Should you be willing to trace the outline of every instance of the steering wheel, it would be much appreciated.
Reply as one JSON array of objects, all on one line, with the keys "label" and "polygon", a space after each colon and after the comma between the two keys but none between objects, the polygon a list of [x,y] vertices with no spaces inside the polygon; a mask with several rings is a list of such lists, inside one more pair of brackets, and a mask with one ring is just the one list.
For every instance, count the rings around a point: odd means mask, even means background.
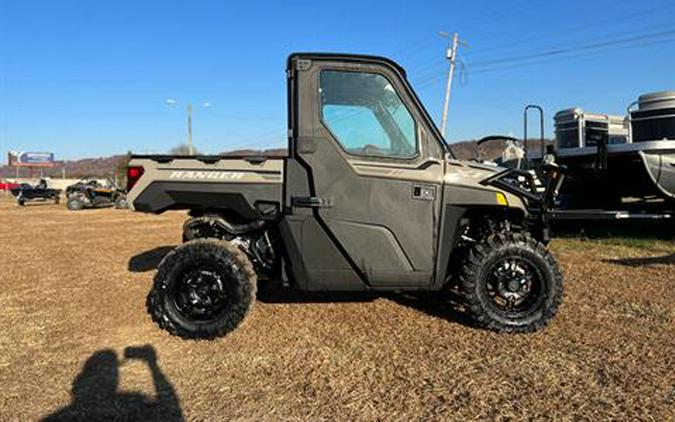
[{"label": "steering wheel", "polygon": [[478,157],[473,160],[480,163],[485,161],[484,152],[482,145],[488,142],[499,140],[502,141],[512,141],[515,145],[519,145],[523,142],[516,138],[510,136],[502,135],[491,135],[482,138],[475,143],[478,149]]},{"label": "steering wheel", "polygon": [[497,140],[504,140],[508,141],[509,140],[518,143],[522,141],[518,139],[510,136],[500,135],[493,135],[489,136],[486,136],[475,143],[479,146],[487,142]]}]

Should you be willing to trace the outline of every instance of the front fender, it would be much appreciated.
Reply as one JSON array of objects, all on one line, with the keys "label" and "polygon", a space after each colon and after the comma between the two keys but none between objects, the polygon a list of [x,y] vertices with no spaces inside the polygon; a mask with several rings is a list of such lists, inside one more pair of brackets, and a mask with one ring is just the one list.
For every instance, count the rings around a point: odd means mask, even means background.
[{"label": "front fender", "polygon": [[467,208],[486,207],[493,207],[506,210],[512,210],[522,214],[523,218],[528,215],[527,208],[522,199],[511,193],[485,186],[474,186],[446,185],[444,189],[444,204],[449,205]]}]

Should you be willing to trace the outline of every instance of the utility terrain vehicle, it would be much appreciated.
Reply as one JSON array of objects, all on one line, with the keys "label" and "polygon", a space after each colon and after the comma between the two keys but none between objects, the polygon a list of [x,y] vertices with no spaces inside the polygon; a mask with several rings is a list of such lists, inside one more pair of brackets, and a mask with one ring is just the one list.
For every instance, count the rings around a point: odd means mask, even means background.
[{"label": "utility terrain vehicle", "polygon": [[93,178],[84,178],[66,188],[67,206],[69,210],[80,210],[84,208],[98,208],[113,205],[118,209],[127,208],[126,192],[118,187],[112,180],[107,177],[104,184]]},{"label": "utility terrain vehicle", "polygon": [[142,212],[158,213],[174,209],[188,209],[192,218],[184,225],[185,242],[163,257],[146,303],[153,320],[172,334],[188,338],[213,338],[231,332],[242,322],[254,303],[258,278],[276,279],[302,290],[361,291],[461,291],[467,310],[480,325],[498,331],[521,332],[539,329],[554,315],[562,299],[563,279],[557,264],[545,246],[548,240],[547,210],[551,202],[536,190],[531,172],[456,160],[407,80],[404,70],[389,59],[367,56],[311,53],[291,55],[288,61],[288,157],[205,155],[189,156],[133,155],[127,172],[130,208]]}]

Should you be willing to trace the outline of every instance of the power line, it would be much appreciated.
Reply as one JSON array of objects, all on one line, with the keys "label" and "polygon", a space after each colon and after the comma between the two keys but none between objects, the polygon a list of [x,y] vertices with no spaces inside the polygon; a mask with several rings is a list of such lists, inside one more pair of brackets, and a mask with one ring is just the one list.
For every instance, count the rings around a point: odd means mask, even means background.
[{"label": "power line", "polygon": [[[620,29],[624,32],[628,30],[635,31],[636,23],[635,17],[649,16],[657,13],[662,15],[667,11],[675,8],[675,3],[661,8],[628,13],[617,17],[608,17],[597,19],[595,15],[591,24],[586,23],[569,27],[562,30],[558,30],[550,32],[533,34],[527,37],[490,46],[486,48],[475,49],[469,53],[471,57],[479,56],[488,53],[493,54],[495,50],[500,51],[504,51],[503,47],[507,47],[506,51],[515,44],[520,45],[533,39],[545,39],[548,41],[561,35],[577,34],[598,28],[606,28],[607,26],[599,24],[609,23],[613,24],[630,19],[630,24],[629,28]],[[646,22],[649,28],[653,28],[655,26],[652,18]],[[612,24],[611,28],[616,29],[621,27]],[[607,33],[602,36],[607,37]],[[615,3],[611,1],[608,3]]]},{"label": "power line", "polygon": [[[585,51],[577,54],[555,57],[548,57],[531,60],[525,63],[514,63],[504,66],[495,66],[470,72],[471,75],[495,72],[547,63],[558,61],[574,59],[610,52],[618,47],[616,46],[610,46],[601,50]],[[429,79],[423,83],[415,84],[417,93],[421,93],[433,87],[442,80],[443,76],[441,73]],[[623,47],[625,49],[633,49],[651,45],[655,45],[675,42],[675,38],[661,40],[650,40]],[[486,81],[484,78],[480,80]]]},{"label": "power line", "polygon": [[587,50],[591,51],[595,49],[612,46],[617,46],[628,43],[655,38],[661,38],[675,35],[675,29],[671,30],[639,35],[608,41],[599,42],[567,47],[550,50],[537,53],[480,61],[473,63],[473,67],[478,68],[495,64],[500,64],[542,57],[548,57],[566,54],[566,53],[577,52],[581,50]]},{"label": "power line", "polygon": [[[483,70],[493,71],[501,69],[506,69],[555,60],[557,56],[570,57],[578,57],[606,51],[641,41],[647,41],[654,38],[661,38],[666,37],[666,40],[656,40],[638,45],[651,45],[657,43],[670,41],[668,40],[675,35],[675,30],[669,30],[655,33],[643,34],[623,38],[615,40],[591,43],[583,45],[571,46],[530,54],[513,57],[507,57],[471,63],[468,67],[472,74],[482,73]],[[427,77],[421,78],[416,80],[416,85],[421,88],[434,84],[444,77],[440,72],[433,72]],[[517,62],[518,63],[505,66],[502,64]],[[573,54],[581,52],[583,54]]]},{"label": "power line", "polygon": [[[548,0],[523,0],[520,5],[513,5],[514,1],[508,2],[499,2],[498,4],[504,5],[504,8],[499,10],[495,10],[490,15],[483,12],[480,16],[480,19],[464,20],[461,22],[462,28],[488,26],[496,26],[495,23],[503,21],[508,17],[515,16],[528,9],[535,9],[538,5],[548,3]],[[472,42],[477,41],[481,41],[490,37],[478,37],[472,38]]]},{"label": "power line", "polygon": [[[610,52],[617,48],[607,48],[602,50],[591,51],[554,58],[555,59],[545,58],[533,59],[525,63],[517,63],[504,66],[497,66],[480,68],[470,73],[474,75],[515,68],[527,67],[528,66],[540,64],[549,63],[553,61],[558,61],[590,56]],[[675,42],[675,38],[671,38],[669,39],[649,41],[623,47],[625,49],[630,49],[647,46]]]}]

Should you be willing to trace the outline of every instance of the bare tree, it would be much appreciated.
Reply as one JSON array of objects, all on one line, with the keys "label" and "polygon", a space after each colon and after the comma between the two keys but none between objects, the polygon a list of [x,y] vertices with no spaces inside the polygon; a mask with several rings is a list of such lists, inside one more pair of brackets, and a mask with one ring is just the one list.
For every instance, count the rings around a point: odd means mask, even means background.
[{"label": "bare tree", "polygon": [[[169,150],[169,154],[174,155],[190,155],[190,149],[188,145],[186,144],[179,144]],[[199,154],[199,153],[197,149],[193,147],[192,150],[193,150],[193,154]]]}]

